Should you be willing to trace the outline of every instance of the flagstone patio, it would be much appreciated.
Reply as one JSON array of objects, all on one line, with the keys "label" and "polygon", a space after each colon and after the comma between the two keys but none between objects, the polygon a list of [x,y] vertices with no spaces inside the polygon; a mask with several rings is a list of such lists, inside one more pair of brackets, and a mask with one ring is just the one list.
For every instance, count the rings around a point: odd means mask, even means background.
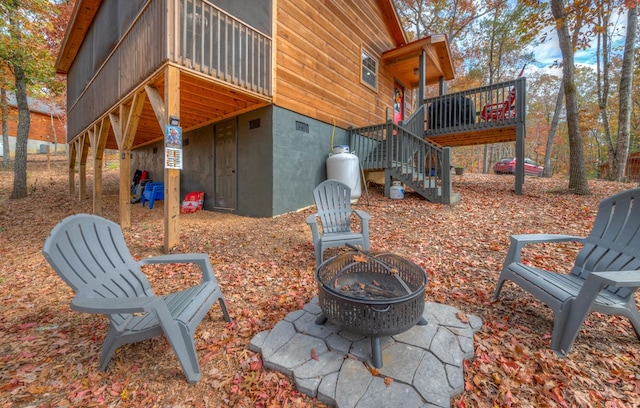
[{"label": "flagstone patio", "polygon": [[350,333],[329,322],[321,326],[314,322],[321,312],[317,296],[301,310],[291,312],[270,330],[258,333],[251,341],[250,350],[261,353],[265,367],[281,372],[293,378],[299,391],[326,404],[341,408],[410,407],[450,407],[450,398],[464,391],[463,361],[474,357],[473,334],[481,328],[482,322],[479,317],[462,313],[457,308],[433,302],[426,302],[423,315],[428,324],[423,326],[417,325],[407,331],[397,335],[381,338],[383,368],[371,370],[371,343],[370,338]]}]

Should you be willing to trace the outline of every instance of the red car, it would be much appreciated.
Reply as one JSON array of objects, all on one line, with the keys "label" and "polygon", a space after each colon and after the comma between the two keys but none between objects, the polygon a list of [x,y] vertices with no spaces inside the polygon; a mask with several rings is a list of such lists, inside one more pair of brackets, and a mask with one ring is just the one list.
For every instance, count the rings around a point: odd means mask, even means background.
[{"label": "red car", "polygon": [[[507,157],[509,158],[504,158],[495,163],[493,169],[495,174],[515,174],[516,162],[516,158],[512,157]],[[540,177],[543,172],[543,167],[538,165],[538,164],[529,158],[525,158],[524,168],[525,172],[525,175],[529,175],[536,176]]]}]

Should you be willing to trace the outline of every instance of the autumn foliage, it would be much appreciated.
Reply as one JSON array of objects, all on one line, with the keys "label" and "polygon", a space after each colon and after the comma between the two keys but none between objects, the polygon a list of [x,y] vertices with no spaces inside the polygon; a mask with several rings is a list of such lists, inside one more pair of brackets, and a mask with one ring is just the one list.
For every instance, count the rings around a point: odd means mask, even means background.
[{"label": "autumn foliage", "polygon": [[[252,218],[205,211],[181,215],[181,241],[175,252],[208,252],[234,321],[225,323],[216,305],[196,331],[196,345],[203,376],[199,383],[189,386],[165,338],[158,338],[118,348],[106,373],[97,372],[100,349],[107,327],[104,317],[74,312],[68,308],[73,292],[57,277],[41,256],[41,246],[53,225],[69,214],[91,211],[91,176],[86,198],[69,197],[66,161],[54,162],[51,170],[29,158],[28,198],[9,201],[12,172],[0,171],[0,330],[0,406],[155,406],[318,407],[322,404],[297,392],[291,378],[263,367],[260,355],[249,351],[249,340],[260,331],[269,330],[288,313],[299,309],[317,294],[314,273],[314,252],[305,218],[314,208],[273,218]],[[564,195],[567,180],[527,178],[522,196],[513,195],[513,177],[469,174],[453,177],[454,190],[461,193],[462,201],[454,206],[431,204],[409,190],[402,201],[385,198],[381,186],[371,185],[355,207],[371,213],[371,247],[377,251],[391,251],[411,259],[426,270],[429,280],[425,300],[453,305],[460,310],[460,319],[472,314],[483,318],[483,327],[474,337],[475,358],[465,362],[465,391],[451,402],[456,407],[558,406],[615,407],[640,405],[640,344],[626,318],[594,314],[588,317],[569,357],[561,360],[549,348],[552,317],[548,308],[512,284],[506,284],[500,301],[492,302],[492,294],[511,233],[563,233],[584,235],[590,230],[599,200],[634,185],[591,180],[591,196]],[[129,246],[136,259],[160,254],[163,246],[163,205],[158,205],[152,210],[135,204],[132,208],[132,228],[124,232]],[[529,248],[524,255],[527,262],[566,271],[577,249],[572,243]],[[182,268],[157,268],[145,269],[156,292],[168,292],[198,280],[197,272]],[[104,169],[105,216],[117,221],[118,169]]]}]

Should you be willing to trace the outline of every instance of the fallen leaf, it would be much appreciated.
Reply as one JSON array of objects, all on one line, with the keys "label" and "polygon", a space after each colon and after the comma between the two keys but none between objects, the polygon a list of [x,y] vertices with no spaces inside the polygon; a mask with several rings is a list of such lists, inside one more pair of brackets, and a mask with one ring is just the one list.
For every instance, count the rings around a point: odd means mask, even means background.
[{"label": "fallen leaf", "polygon": [[[12,313],[3,315],[0,345],[9,377],[0,386],[0,406],[62,405],[67,406],[163,406],[183,395],[182,405],[195,406],[206,400],[210,406],[315,406],[316,401],[301,394],[287,377],[262,365],[262,356],[246,347],[251,336],[271,328],[288,313],[300,310],[318,294],[313,243],[305,219],[315,208],[265,219],[206,211],[180,215],[180,241],[172,252],[207,252],[233,318],[231,323],[220,318],[220,306],[214,306],[195,332],[203,377],[197,387],[187,383],[167,342],[161,338],[117,349],[107,372],[97,372],[97,357],[109,325],[101,316],[74,312],[68,307],[74,293],[55,274],[38,251],[54,224],[70,213],[92,212],[92,198],[79,201],[77,195],[69,194],[67,155],[52,155],[52,170],[46,170],[46,155],[28,155],[28,184],[39,187],[23,200],[0,199],[0,274],[5,291],[0,291],[0,302]],[[555,193],[566,188],[565,177],[527,178],[523,195],[513,195],[513,178],[465,172],[464,179],[453,177],[453,190],[464,198],[455,206],[434,204],[409,191],[402,201],[389,201],[382,186],[370,185],[367,203],[353,205],[371,213],[371,247],[406,257],[425,270],[429,278],[426,300],[465,310],[466,317],[482,316],[482,331],[473,337],[474,359],[464,361],[464,393],[451,397],[451,407],[515,406],[586,406],[603,407],[640,406],[640,387],[636,363],[640,356],[631,324],[624,318],[591,313],[572,357],[559,360],[550,349],[551,314],[541,302],[506,284],[499,300],[491,299],[508,248],[509,234],[546,233],[588,234],[592,227],[599,200],[630,187],[629,183],[589,180],[592,195],[582,196]],[[135,260],[162,254],[164,232],[162,206],[150,210],[133,204],[131,226],[123,231]],[[161,295],[200,281],[202,272],[183,264],[164,269],[160,264],[143,266],[155,293]],[[580,246],[565,244],[557,246],[537,245],[523,251],[523,261],[551,270],[565,270],[570,267]],[[105,217],[118,221],[119,158],[104,154],[102,212]],[[13,170],[0,168],[0,192],[10,193],[13,181]],[[384,380],[378,369],[367,370]],[[361,262],[372,259],[360,252]],[[59,334],[64,333],[69,339],[62,343]]]},{"label": "fallen leaf", "polygon": [[463,323],[469,323],[470,321],[469,316],[462,312],[463,311],[458,311],[456,314],[456,318],[462,322]]},{"label": "fallen leaf", "polygon": [[367,263],[367,258],[365,255],[357,254],[353,256],[354,261],[362,263]]}]

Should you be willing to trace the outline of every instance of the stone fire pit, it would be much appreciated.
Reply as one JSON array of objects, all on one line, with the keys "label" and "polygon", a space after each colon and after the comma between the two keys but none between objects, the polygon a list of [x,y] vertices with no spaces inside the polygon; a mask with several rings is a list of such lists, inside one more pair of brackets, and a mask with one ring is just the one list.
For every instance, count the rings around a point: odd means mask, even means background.
[{"label": "stone fire pit", "polygon": [[322,312],[316,297],[301,310],[291,312],[271,329],[257,334],[250,342],[250,350],[261,353],[265,367],[281,372],[293,378],[299,391],[311,397],[317,397],[320,402],[341,408],[358,407],[380,407],[401,406],[405,408],[430,406],[449,407],[451,397],[461,393],[464,387],[463,360],[474,357],[473,334],[481,328],[482,323],[479,317],[468,315],[468,323],[461,321],[457,316],[459,310],[453,307],[436,303],[426,302],[422,316],[429,324],[414,326],[408,330],[398,334],[381,338],[383,366],[379,369],[371,370],[371,340],[364,335],[351,333],[329,322],[321,326],[315,323]]},{"label": "stone fire pit", "polygon": [[426,325],[427,323],[423,317],[425,290],[427,283],[427,276],[424,270],[406,258],[387,252],[373,252],[357,250],[343,253],[327,260],[317,268],[316,278],[319,303],[322,312],[316,323],[323,324],[328,320],[351,334],[370,336],[371,340],[372,365],[376,368],[382,368],[382,358],[380,340],[381,336],[390,336],[402,333],[417,324]]}]

